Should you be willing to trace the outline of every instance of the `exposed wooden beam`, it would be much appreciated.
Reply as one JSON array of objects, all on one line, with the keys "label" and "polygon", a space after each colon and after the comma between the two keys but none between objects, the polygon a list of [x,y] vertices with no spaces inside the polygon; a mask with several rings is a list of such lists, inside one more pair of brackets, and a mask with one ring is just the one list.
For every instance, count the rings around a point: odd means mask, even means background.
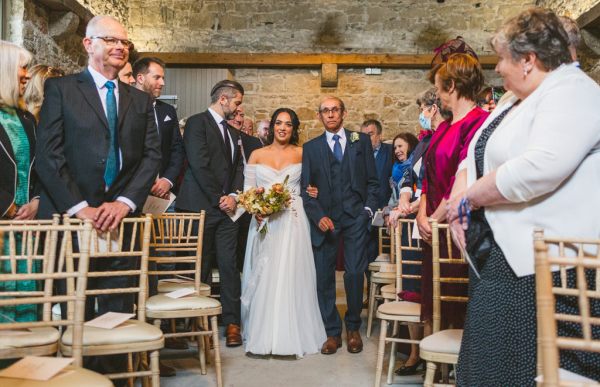
[{"label": "exposed wooden beam", "polygon": [[[411,69],[430,69],[433,55],[427,54],[404,55],[400,54],[314,54],[292,53],[187,53],[165,52],[141,52],[140,56],[155,56],[165,61],[168,65],[175,66],[222,67],[230,68],[243,67],[286,68],[311,68],[320,69],[323,64],[327,63],[336,64],[340,67],[351,68],[373,67]],[[484,68],[493,68],[497,62],[497,56],[479,56],[480,62]]]},{"label": "exposed wooden beam", "polygon": [[577,23],[580,28],[596,28],[600,27],[600,3],[598,3],[587,11],[581,14],[577,19]]}]

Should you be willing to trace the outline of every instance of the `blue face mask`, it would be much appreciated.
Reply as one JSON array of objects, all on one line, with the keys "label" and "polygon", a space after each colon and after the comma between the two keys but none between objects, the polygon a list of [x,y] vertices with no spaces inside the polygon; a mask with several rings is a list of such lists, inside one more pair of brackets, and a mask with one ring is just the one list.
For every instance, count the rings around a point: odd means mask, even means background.
[{"label": "blue face mask", "polygon": [[421,127],[425,130],[431,130],[431,119],[426,117],[425,117],[423,112],[421,112],[419,116],[419,123]]}]

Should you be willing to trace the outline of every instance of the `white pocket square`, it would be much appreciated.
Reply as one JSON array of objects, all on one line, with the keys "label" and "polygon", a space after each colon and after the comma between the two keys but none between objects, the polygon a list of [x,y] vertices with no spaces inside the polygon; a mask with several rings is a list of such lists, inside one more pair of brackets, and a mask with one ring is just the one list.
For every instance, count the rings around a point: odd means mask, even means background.
[{"label": "white pocket square", "polygon": [[172,120],[170,116],[167,115],[164,120],[164,122],[171,121]]}]

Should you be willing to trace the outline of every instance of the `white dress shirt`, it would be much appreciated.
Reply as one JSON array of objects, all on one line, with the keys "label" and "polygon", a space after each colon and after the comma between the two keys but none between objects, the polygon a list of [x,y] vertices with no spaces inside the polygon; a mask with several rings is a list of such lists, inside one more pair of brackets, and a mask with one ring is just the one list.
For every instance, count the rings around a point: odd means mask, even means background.
[{"label": "white dress shirt", "polygon": [[[498,244],[515,274],[519,277],[534,274],[533,231],[541,227],[547,237],[582,238],[596,239],[600,237],[600,202],[597,195],[600,190],[600,110],[597,105],[600,100],[600,86],[575,66],[564,65],[548,74],[539,87],[507,115],[488,140],[484,156],[484,175],[496,170],[496,185],[501,194],[512,203],[486,207],[485,214]],[[500,107],[493,111],[475,135],[470,144],[466,161],[468,187],[476,181],[474,149],[483,129],[503,111],[514,104],[517,98],[513,95]]]},{"label": "white dress shirt", "polygon": [[[118,114],[119,98],[119,85],[118,78],[111,80],[107,79],[104,75],[95,70],[92,66],[88,66],[87,68],[93,79],[100,98],[105,115],[107,114],[106,101],[108,90],[105,85],[107,81],[112,81],[115,85],[114,92],[116,100],[117,112]],[[83,201],[67,210],[68,216],[73,216],[82,209],[89,206],[88,201]],[[136,205],[129,199],[120,195],[116,200],[124,203],[130,208],[132,212],[136,210]],[[120,149],[119,152],[119,168],[122,168],[122,154]]]},{"label": "white dress shirt", "polygon": [[[208,107],[208,110],[217,124],[220,130],[222,138],[224,139],[224,128],[222,124],[220,123],[225,119],[222,117],[216,112],[212,109]],[[228,136],[231,146],[231,154],[232,160],[233,162],[234,152],[235,154],[235,149],[231,135],[228,132]]]}]

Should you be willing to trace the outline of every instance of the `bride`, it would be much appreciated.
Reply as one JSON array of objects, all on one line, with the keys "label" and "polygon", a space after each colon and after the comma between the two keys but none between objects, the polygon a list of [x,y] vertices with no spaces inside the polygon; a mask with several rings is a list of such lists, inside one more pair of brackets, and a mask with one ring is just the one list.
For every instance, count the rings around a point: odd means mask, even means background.
[{"label": "bride", "polygon": [[[257,355],[294,355],[299,358],[306,354],[317,353],[326,338],[325,331],[319,309],[316,288],[316,276],[308,220],[304,211],[300,194],[300,184],[302,148],[298,146],[299,119],[293,109],[279,108],[272,116],[269,129],[269,145],[253,152],[245,169],[245,190],[253,186],[268,188],[275,183],[282,183],[289,175],[288,186],[292,194],[292,202],[289,208],[264,219],[257,215],[251,221],[243,270],[241,303],[244,345],[247,353]],[[264,235],[257,231],[260,222],[268,221],[268,230]]]}]

